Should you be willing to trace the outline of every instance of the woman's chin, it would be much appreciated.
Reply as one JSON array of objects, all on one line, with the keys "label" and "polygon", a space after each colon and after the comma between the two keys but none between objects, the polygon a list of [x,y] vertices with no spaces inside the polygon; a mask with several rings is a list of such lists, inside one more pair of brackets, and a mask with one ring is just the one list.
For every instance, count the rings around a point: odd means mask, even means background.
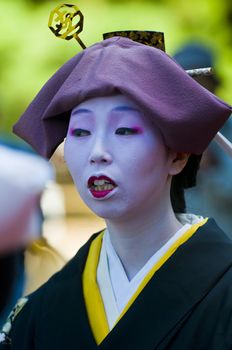
[{"label": "woman's chin", "polygon": [[90,198],[89,194],[84,196],[80,194],[82,199],[90,210],[96,215],[106,220],[126,220],[124,219],[130,220],[130,218],[134,218],[135,216],[139,216],[141,211],[141,205],[144,203],[139,203],[139,205],[135,205],[135,202],[129,201],[125,198],[120,198],[113,196],[109,198],[105,199],[99,198],[101,199]]},{"label": "woman's chin", "polygon": [[118,205],[117,207],[109,205],[99,206],[98,207],[94,206],[90,206],[88,205],[91,211],[96,215],[104,219],[105,220],[109,220],[116,221],[120,220],[120,222],[128,221],[132,220],[140,215],[139,211],[134,208],[131,208],[123,207],[123,205]]},{"label": "woman's chin", "polygon": [[98,216],[102,218],[102,219],[109,220],[118,219],[122,217],[122,213],[118,213],[113,210],[102,210],[90,208],[93,213]]}]

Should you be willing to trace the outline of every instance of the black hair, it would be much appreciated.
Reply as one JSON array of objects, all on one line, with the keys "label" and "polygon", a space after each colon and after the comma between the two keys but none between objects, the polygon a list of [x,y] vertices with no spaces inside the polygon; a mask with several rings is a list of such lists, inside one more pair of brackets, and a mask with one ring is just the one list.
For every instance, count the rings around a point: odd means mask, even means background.
[{"label": "black hair", "polygon": [[186,211],[186,204],[185,200],[184,191],[185,189],[193,187],[196,185],[197,177],[197,173],[199,168],[202,155],[199,155],[191,154],[183,170],[178,174],[174,176],[173,176],[171,184],[171,202],[173,209],[175,213],[185,213]]}]

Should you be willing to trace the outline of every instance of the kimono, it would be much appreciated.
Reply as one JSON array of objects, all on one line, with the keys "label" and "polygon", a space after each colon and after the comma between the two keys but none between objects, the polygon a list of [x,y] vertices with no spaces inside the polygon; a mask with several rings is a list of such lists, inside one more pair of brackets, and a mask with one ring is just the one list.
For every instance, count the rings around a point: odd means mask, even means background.
[{"label": "kimono", "polygon": [[[92,236],[90,240],[81,248],[77,254],[61,271],[57,273],[45,284],[27,298],[22,299],[8,324],[8,331],[0,334],[0,350],[49,350],[53,349],[86,350],[100,349],[105,350],[142,350],[166,349],[181,350],[223,350],[232,349],[232,242],[222,230],[218,227],[213,219],[209,219],[203,226],[199,227],[195,233],[173,253],[170,257],[154,274],[149,281],[114,327],[98,345],[95,340],[89,320],[83,288],[83,273],[90,248],[99,233]],[[97,311],[92,307],[92,313]]]}]

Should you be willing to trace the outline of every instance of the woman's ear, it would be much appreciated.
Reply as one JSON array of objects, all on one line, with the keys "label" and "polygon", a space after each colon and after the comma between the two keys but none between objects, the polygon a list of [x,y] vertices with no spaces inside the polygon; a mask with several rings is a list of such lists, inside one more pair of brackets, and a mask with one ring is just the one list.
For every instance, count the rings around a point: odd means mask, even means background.
[{"label": "woman's ear", "polygon": [[190,154],[191,153],[180,152],[178,152],[174,155],[170,169],[170,175],[176,175],[181,172],[184,168],[189,158]]}]

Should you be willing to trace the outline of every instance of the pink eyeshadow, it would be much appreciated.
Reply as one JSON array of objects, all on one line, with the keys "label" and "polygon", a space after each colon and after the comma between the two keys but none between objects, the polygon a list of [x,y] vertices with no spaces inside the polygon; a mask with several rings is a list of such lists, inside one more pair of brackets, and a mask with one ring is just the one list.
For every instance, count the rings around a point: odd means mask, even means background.
[{"label": "pink eyeshadow", "polygon": [[142,128],[139,126],[133,126],[132,129],[134,129],[136,132],[141,133],[144,131],[143,128]]},{"label": "pink eyeshadow", "polygon": [[76,128],[70,128],[69,133],[69,135],[73,136],[74,134],[74,132]]}]

